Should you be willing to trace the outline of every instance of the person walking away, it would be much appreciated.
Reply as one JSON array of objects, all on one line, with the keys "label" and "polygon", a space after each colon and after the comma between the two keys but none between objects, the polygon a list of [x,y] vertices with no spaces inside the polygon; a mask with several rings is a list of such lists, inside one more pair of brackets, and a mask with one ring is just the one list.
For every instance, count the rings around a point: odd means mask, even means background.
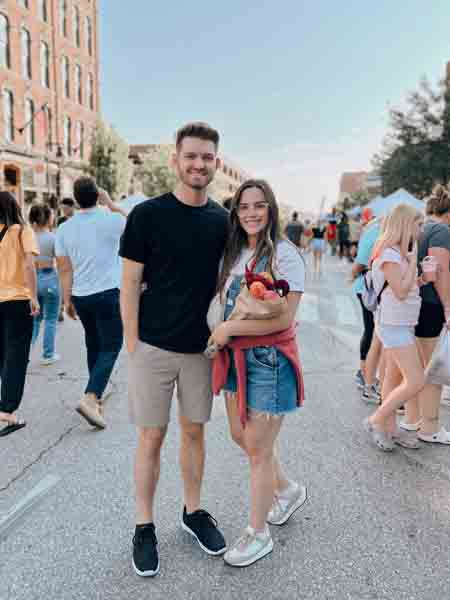
[{"label": "person walking away", "polygon": [[[372,254],[376,243],[380,235],[381,229],[381,222],[375,221],[363,231],[355,261],[352,266],[353,292],[356,296],[361,307],[363,322],[363,333],[360,342],[360,366],[355,376],[355,381],[357,385],[362,391],[364,401],[378,400],[379,396],[378,392],[371,377],[372,373],[368,375],[366,369],[366,361],[373,342],[374,334],[374,314],[365,307],[362,300],[362,295],[364,291],[364,285],[363,275],[367,272]],[[375,364],[377,364],[381,355],[382,348],[377,337],[372,352],[374,354]]]},{"label": "person walking away", "polygon": [[107,426],[103,414],[102,397],[108,383],[123,342],[123,335],[119,304],[119,292],[121,272],[118,254],[120,238],[125,226],[125,217],[123,211],[112,202],[106,192],[98,189],[93,179],[89,177],[81,177],[74,182],[74,196],[80,208],[77,214],[58,228],[56,236],[56,253],[65,309],[68,316],[73,319],[79,318],[84,329],[89,377],[85,392],[76,409],[79,414],[92,426],[102,429]]},{"label": "person walking away", "polygon": [[286,237],[295,245],[299,248],[301,248],[302,238],[304,228],[302,224],[298,219],[298,213],[296,210],[292,215],[291,221],[287,225],[285,231]]},{"label": "person walking away", "polygon": [[215,291],[218,270],[227,237],[229,218],[227,210],[208,198],[208,187],[220,165],[218,155],[219,133],[206,123],[196,122],[187,124],[176,133],[176,149],[171,159],[179,181],[174,191],[142,203],[130,213],[119,251],[123,259],[123,279],[121,293],[121,306],[125,337],[129,360],[129,396],[131,421],[137,427],[138,437],[134,474],[136,493],[136,527],[133,543],[132,565],[137,575],[152,577],[160,570],[153,509],[160,468],[160,454],[169,424],[172,397],[176,383],[181,431],[180,461],[184,487],[184,506],[181,518],[182,528],[192,536],[208,555],[220,555],[226,551],[226,543],[214,517],[201,507],[201,488],[205,462],[204,428],[211,415],[212,405],[211,364],[204,354],[209,335],[206,317],[209,305]]},{"label": "person walking away", "polygon": [[330,247],[331,252],[331,256],[335,256],[337,248],[337,229],[336,220],[333,215],[328,222],[326,229],[326,238]]},{"label": "person walking away", "polygon": [[345,212],[342,212],[339,220],[337,226],[338,247],[339,251],[339,258],[341,259],[348,256],[349,248],[349,234],[350,232],[349,227],[348,218]]},{"label": "person walking away", "polygon": [[[422,304],[416,331],[416,337],[426,366],[429,362],[443,327],[450,328],[450,190],[438,184],[433,190],[426,207],[427,220],[419,238],[418,249],[418,263],[425,283],[420,289]],[[399,426],[407,430],[419,431],[418,438],[425,442],[450,445],[450,432],[440,425],[440,404],[442,392],[442,386],[427,383],[416,400],[407,404],[405,418]],[[428,256],[433,258],[437,265],[437,272],[430,282],[426,280],[426,275],[422,270],[422,261]]]},{"label": "person walking away", "polygon": [[424,388],[424,374],[423,365],[415,339],[414,329],[418,321],[421,304],[417,272],[417,255],[414,250],[418,239],[423,217],[410,205],[402,204],[395,207],[386,221],[383,232],[375,247],[372,265],[372,272],[375,290],[379,294],[380,300],[375,319],[375,330],[383,346],[386,366],[382,392],[383,402],[373,415],[364,421],[364,427],[377,447],[383,451],[392,451],[395,443],[410,448],[420,447],[417,438],[411,439],[405,431],[396,427],[396,411],[416,396]]},{"label": "person walking away", "polygon": [[[248,180],[237,190],[231,213],[231,230],[224,256],[219,281],[219,293],[227,289],[225,304],[225,320],[229,317],[240,292],[246,266],[272,279],[284,278],[291,288],[287,298],[287,310],[281,317],[268,320],[226,320],[213,331],[210,342],[232,353],[230,367],[215,384],[215,393],[221,387],[225,390],[228,416],[232,438],[246,453],[250,467],[251,503],[249,524],[239,538],[225,554],[224,559],[230,566],[248,566],[272,551],[273,541],[267,523],[282,526],[306,501],[306,489],[287,478],[275,454],[275,447],[285,416],[297,410],[303,399],[303,384],[296,340],[294,322],[300,299],[304,291],[305,270],[303,260],[297,248],[280,234],[279,211],[273,191],[264,180]],[[237,351],[244,352],[245,366],[238,372]],[[244,396],[248,402],[242,407],[238,399]]]},{"label": "person walking away", "polygon": [[350,262],[354,262],[357,253],[359,241],[361,236],[363,226],[361,222],[355,218],[354,218],[349,221],[349,258]]},{"label": "person walking away", "polygon": [[15,198],[11,193],[2,191],[0,195],[0,377],[1,381],[0,398],[0,437],[6,436],[24,427],[27,423],[16,414],[22,400],[26,377],[33,326],[33,317],[39,313],[39,303],[37,297],[36,273],[32,257],[39,255],[39,249],[31,227],[26,226],[19,206]]},{"label": "person walking away", "polygon": [[52,365],[60,359],[59,355],[55,353],[55,346],[56,330],[61,298],[58,274],[56,270],[55,239],[55,234],[51,231],[53,219],[53,213],[48,205],[33,205],[30,210],[29,221],[34,231],[39,246],[40,254],[35,259],[35,266],[37,273],[37,279],[38,299],[40,307],[40,312],[34,319],[32,345],[36,344],[42,321],[44,321],[44,331],[42,365]]},{"label": "person walking away", "polygon": [[67,221],[74,216],[75,212],[75,201],[71,198],[65,198],[61,201],[61,205],[62,215],[57,220],[57,227],[58,227]]},{"label": "person walking away", "polygon": [[311,248],[313,253],[314,265],[314,272],[316,277],[320,277],[322,273],[322,258],[326,248],[326,228],[319,220],[312,226],[312,238],[310,242]]}]

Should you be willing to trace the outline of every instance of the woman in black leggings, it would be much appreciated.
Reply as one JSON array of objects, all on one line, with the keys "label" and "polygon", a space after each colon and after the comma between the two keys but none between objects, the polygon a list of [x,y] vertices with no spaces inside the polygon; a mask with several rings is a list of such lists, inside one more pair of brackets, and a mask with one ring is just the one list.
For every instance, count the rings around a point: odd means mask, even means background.
[{"label": "woman in black leggings", "polygon": [[39,250],[32,229],[24,224],[20,208],[13,195],[7,192],[0,192],[0,376],[1,380],[0,403],[0,438],[24,427],[26,422],[18,418],[16,412],[20,405],[23,395],[33,327],[33,316],[39,314],[39,305],[37,299],[36,274],[33,262],[33,255],[39,255]]}]

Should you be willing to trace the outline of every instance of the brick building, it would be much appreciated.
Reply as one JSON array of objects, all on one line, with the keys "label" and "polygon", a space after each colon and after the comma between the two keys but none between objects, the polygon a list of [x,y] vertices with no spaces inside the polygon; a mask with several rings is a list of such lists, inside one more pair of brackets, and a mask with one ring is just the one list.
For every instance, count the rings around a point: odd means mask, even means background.
[{"label": "brick building", "polygon": [[99,115],[99,71],[97,25],[97,0],[0,0],[0,188],[14,191],[21,202],[30,202],[36,198],[47,199],[53,195],[62,196],[71,194],[72,181],[79,174],[89,154],[90,133]]}]

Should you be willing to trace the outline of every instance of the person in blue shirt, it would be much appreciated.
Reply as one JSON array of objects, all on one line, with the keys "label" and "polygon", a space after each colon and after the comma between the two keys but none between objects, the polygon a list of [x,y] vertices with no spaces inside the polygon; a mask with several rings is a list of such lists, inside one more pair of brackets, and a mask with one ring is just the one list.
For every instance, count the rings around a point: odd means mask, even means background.
[{"label": "person in blue shirt", "polygon": [[[381,225],[380,221],[376,220],[367,224],[360,239],[357,255],[352,267],[353,287],[353,291],[356,295],[361,306],[363,318],[364,329],[360,344],[360,367],[355,376],[355,380],[359,388],[363,389],[363,398],[367,401],[374,398],[377,400],[378,395],[373,384],[374,375],[373,368],[367,369],[366,362],[374,337],[374,314],[366,309],[362,301],[362,295],[364,288],[364,284],[363,275],[369,267],[371,256],[376,242],[381,232]],[[378,364],[381,353],[381,344],[374,342],[372,353],[375,365]]]},{"label": "person in blue shirt", "polygon": [[89,378],[85,392],[76,410],[90,424],[100,429],[105,428],[106,424],[104,419],[101,400],[123,343],[123,334],[119,303],[119,291],[121,276],[121,266],[118,254],[120,239],[126,224],[126,212],[113,203],[106,192],[98,188],[91,177],[80,177],[74,183],[74,196],[80,208],[77,214],[58,227],[56,235],[56,253],[65,309],[68,316],[74,319],[79,317],[85,332]]}]

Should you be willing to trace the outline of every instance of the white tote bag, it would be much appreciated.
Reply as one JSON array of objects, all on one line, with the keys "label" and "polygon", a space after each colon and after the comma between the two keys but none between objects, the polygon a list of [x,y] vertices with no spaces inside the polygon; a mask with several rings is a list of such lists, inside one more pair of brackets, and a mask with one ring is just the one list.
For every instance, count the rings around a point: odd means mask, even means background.
[{"label": "white tote bag", "polygon": [[444,327],[425,372],[426,382],[433,384],[450,386],[450,333],[446,326]]}]

